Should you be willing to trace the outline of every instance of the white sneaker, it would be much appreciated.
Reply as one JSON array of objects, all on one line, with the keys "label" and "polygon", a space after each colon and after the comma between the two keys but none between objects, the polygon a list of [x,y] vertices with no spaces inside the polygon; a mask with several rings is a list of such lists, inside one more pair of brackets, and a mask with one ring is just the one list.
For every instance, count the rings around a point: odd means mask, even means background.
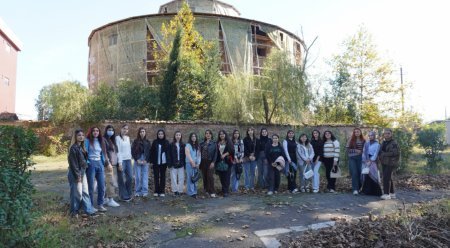
[{"label": "white sneaker", "polygon": [[165,194],[159,194],[160,197],[165,197]]},{"label": "white sneaker", "polygon": [[272,191],[268,191],[267,194],[268,195],[273,195],[273,192]]},{"label": "white sneaker", "polygon": [[115,202],[113,198],[109,198],[111,199],[106,203],[107,206],[112,207],[118,207],[121,205],[116,202],[116,200]]},{"label": "white sneaker", "polygon": [[94,207],[92,207],[93,211],[93,213],[97,213],[98,211],[99,210]]},{"label": "white sneaker", "polygon": [[358,191],[356,190],[354,190],[353,193],[353,195],[358,195]]},{"label": "white sneaker", "polygon": [[210,197],[212,198],[216,198],[216,194],[211,194]]},{"label": "white sneaker", "polygon": [[335,193],[335,190],[331,189],[328,191],[331,193]]},{"label": "white sneaker", "polygon": [[274,191],[274,194],[278,194],[278,191]]},{"label": "white sneaker", "polygon": [[394,192],[393,194],[389,194],[390,198],[392,199],[396,199],[396,195]]},{"label": "white sneaker", "polygon": [[389,194],[385,194],[381,196],[381,199],[384,200],[390,200],[391,198]]},{"label": "white sneaker", "polygon": [[154,197],[158,197],[158,193],[154,193],[153,195]]},{"label": "white sneaker", "polygon": [[291,193],[295,194],[296,192],[297,194],[298,190],[296,187],[294,190],[293,189]]},{"label": "white sneaker", "polygon": [[103,205],[99,205],[98,207],[98,211],[101,212],[106,212],[107,211],[106,207],[105,209]]},{"label": "white sneaker", "polygon": [[313,193],[319,193],[319,191],[320,190],[317,189],[313,190]]}]

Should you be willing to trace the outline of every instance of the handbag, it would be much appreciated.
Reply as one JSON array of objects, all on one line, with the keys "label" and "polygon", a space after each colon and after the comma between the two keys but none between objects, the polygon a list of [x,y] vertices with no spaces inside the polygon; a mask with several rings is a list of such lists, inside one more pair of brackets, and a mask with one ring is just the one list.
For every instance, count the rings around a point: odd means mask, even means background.
[{"label": "handbag", "polygon": [[336,166],[331,170],[330,174],[330,178],[341,178],[342,176],[341,170],[339,166],[338,165]]},{"label": "handbag", "polygon": [[223,160],[221,160],[215,167],[216,171],[223,172],[228,170],[228,166],[230,166]]},{"label": "handbag", "polygon": [[192,175],[190,179],[191,179],[191,182],[195,184],[198,180],[199,182],[200,176],[200,174],[198,169],[194,169]]},{"label": "handbag", "polygon": [[303,174],[305,179],[307,180],[311,178],[314,174],[314,173],[310,165],[307,165],[304,170]]},{"label": "handbag", "polygon": [[362,165],[362,169],[361,174],[365,175],[369,174],[370,171],[369,166],[367,166],[364,162]]}]

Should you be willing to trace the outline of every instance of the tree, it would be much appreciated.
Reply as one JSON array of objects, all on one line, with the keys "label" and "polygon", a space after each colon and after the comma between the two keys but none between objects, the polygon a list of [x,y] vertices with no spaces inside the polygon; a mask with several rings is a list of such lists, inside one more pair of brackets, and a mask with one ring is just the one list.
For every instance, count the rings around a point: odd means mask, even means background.
[{"label": "tree", "polygon": [[84,106],[87,102],[89,93],[87,88],[83,86],[77,81],[65,81],[53,84],[42,88],[35,105],[38,112],[38,120],[49,120],[58,123],[66,123],[81,120]]},{"label": "tree", "polygon": [[94,93],[90,95],[87,103],[85,107],[85,114],[84,118],[86,121],[95,122],[108,119],[112,120],[118,118],[119,106],[119,100],[117,92],[113,86],[106,84],[100,84]]},{"label": "tree", "polygon": [[[336,113],[334,117],[336,121],[347,122],[352,119],[351,123],[377,124],[382,125],[386,123],[386,119],[393,119],[399,108],[399,104],[394,99],[393,95],[397,93],[399,89],[394,86],[392,78],[393,71],[391,62],[381,58],[374,43],[371,35],[364,26],[360,26],[356,34],[350,37],[343,42],[343,52],[333,57],[330,64],[334,73],[334,77],[330,82],[331,90],[328,97],[332,99],[330,109]],[[356,107],[354,113],[344,110],[349,105]]]},{"label": "tree", "polygon": [[165,119],[183,119],[181,120],[211,118],[213,105],[215,84],[221,79],[220,74],[220,56],[218,56],[218,47],[214,42],[206,41],[203,38],[194,27],[194,17],[187,3],[185,1],[182,7],[176,16],[167,24],[163,24],[162,30],[164,41],[161,47],[164,52],[155,55],[161,62],[158,66],[164,71],[168,71],[172,65],[171,61],[175,61],[175,57],[170,58],[175,48],[175,42],[172,42],[177,34],[177,30],[181,30],[181,37],[179,50],[177,54],[178,69],[176,75],[167,73],[164,73],[163,80],[169,80],[168,76],[175,77],[175,82],[171,88],[176,94],[176,116],[164,116]]},{"label": "tree", "polygon": [[267,59],[261,80],[261,89],[260,98],[263,108],[263,113],[264,121],[268,124],[272,123],[274,120],[281,121],[299,122],[302,117],[302,113],[308,105],[310,100],[310,91],[305,79],[305,73],[302,67],[292,64],[289,60],[288,55],[284,52],[275,50],[271,52]]}]

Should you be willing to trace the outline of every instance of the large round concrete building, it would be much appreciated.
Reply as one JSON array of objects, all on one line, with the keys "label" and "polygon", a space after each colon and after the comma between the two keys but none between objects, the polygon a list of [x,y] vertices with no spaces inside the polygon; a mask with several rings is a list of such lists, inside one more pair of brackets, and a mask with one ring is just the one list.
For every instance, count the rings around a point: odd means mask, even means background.
[{"label": "large round concrete building", "polygon": [[[161,28],[163,23],[169,22],[181,7],[184,0],[174,0],[161,6],[157,14],[132,17],[107,24],[92,31],[88,39],[89,51],[88,81],[90,89],[95,89],[99,83],[114,84],[122,79],[129,79],[140,82],[146,82],[152,85],[156,83],[155,79],[158,73],[156,69],[156,62],[153,55],[156,49],[160,49],[162,38]],[[300,64],[302,56],[302,40],[292,33],[278,26],[263,22],[242,18],[240,12],[233,6],[218,0],[185,0],[189,5],[195,17],[195,27],[205,39],[219,41],[222,57],[221,71],[225,74],[240,72],[251,73],[259,75],[264,64],[265,59],[272,48],[287,51],[293,63]]]}]

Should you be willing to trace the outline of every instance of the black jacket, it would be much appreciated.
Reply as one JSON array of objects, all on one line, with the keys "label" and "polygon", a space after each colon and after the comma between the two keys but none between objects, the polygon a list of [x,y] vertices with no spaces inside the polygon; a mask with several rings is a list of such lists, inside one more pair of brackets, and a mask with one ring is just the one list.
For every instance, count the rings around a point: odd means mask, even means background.
[{"label": "black jacket", "polygon": [[400,151],[398,143],[394,140],[390,140],[388,141],[383,141],[383,142],[380,146],[380,148],[378,158],[383,165],[387,165],[391,166],[396,167],[399,165],[400,155]]},{"label": "black jacket", "polygon": [[217,146],[216,142],[211,140],[208,145],[205,141],[200,144],[200,150],[203,154],[203,150],[206,145],[208,146],[208,160],[213,162],[216,161],[218,154]]},{"label": "black jacket", "polygon": [[151,143],[149,140],[145,139],[146,140],[141,140],[135,139],[132,144],[131,150],[133,159],[136,160],[137,160],[142,156],[140,155],[144,154],[145,161],[150,162],[150,151]]},{"label": "black jacket", "polygon": [[166,162],[169,162],[169,143],[166,139],[162,140],[158,140],[158,139],[153,141],[151,146],[150,153],[150,162],[153,164],[157,165],[158,159],[158,146],[160,143],[162,147],[161,156],[163,152],[164,153],[165,153],[166,158]]},{"label": "black jacket", "polygon": [[81,179],[82,174],[83,172],[87,167],[87,154],[83,153],[82,148],[77,144],[73,144],[70,148],[68,157],[69,169],[76,179]]},{"label": "black jacket", "polygon": [[258,156],[259,151],[260,143],[259,139],[255,138],[254,140],[250,140],[252,139],[248,137],[245,137],[243,141],[244,143],[244,157],[249,157],[252,152],[256,159]]},{"label": "black jacket", "polygon": [[267,143],[265,149],[265,153],[267,160],[268,158],[269,165],[270,165],[275,162],[276,159],[280,156],[282,156],[287,162],[287,158],[286,156],[283,148],[280,142],[278,145],[279,146],[272,146],[272,143]]},{"label": "black jacket", "polygon": [[[227,164],[231,165],[233,161],[234,153],[234,145],[230,144],[232,143],[227,143],[224,150],[223,154],[228,153],[230,154],[224,158],[224,160]],[[217,149],[216,163],[220,162],[222,160],[221,155],[219,148],[220,144],[218,143],[216,143]]]},{"label": "black jacket", "polygon": [[178,160],[178,155],[176,143],[171,143],[169,146],[169,159],[168,166],[171,167],[178,168],[185,167],[186,163],[185,144],[181,143],[180,146],[180,155],[179,153],[180,160]]},{"label": "black jacket", "polygon": [[314,139],[310,141],[310,142],[313,148],[315,156],[314,154],[313,162],[314,161],[316,161],[317,157],[320,156],[320,158],[319,160],[321,161],[323,157],[323,151],[324,153],[323,146],[324,144],[322,140],[314,140]]}]

